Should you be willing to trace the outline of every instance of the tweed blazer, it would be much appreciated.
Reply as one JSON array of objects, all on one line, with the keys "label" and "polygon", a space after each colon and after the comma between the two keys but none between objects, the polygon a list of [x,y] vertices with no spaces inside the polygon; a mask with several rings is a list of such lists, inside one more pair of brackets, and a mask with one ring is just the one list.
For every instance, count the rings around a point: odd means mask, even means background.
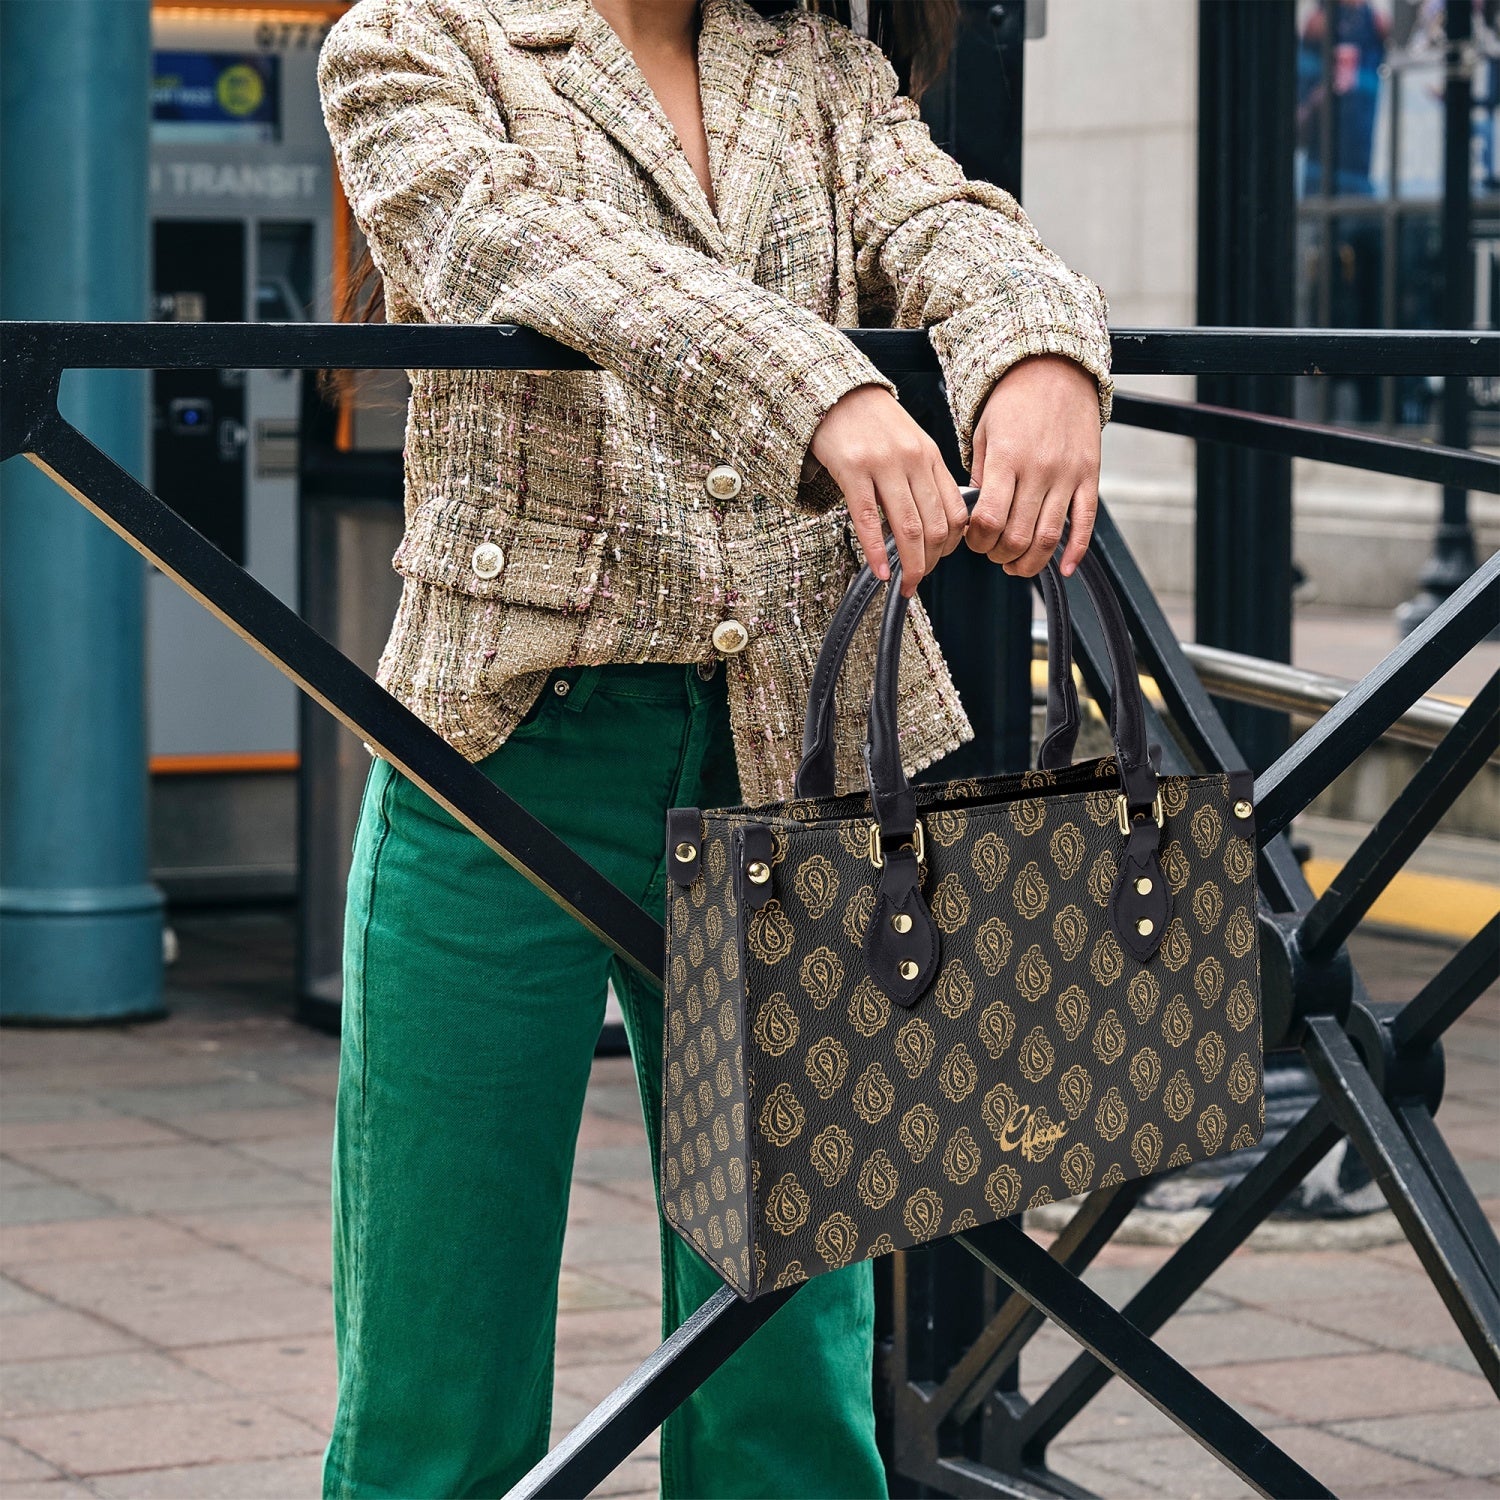
[{"label": "tweed blazer", "polygon": [[[767,21],[742,0],[702,0],[698,61],[714,206],[632,56],[589,0],[360,0],[329,29],[317,67],[322,108],[349,204],[382,276],[391,321],[527,324],[582,352],[601,368],[586,372],[412,371],[404,453],[405,531],[392,561],[404,585],[377,679],[473,761],[493,751],[528,712],[552,668],[602,662],[724,663],[742,793],[751,804],[790,796],[813,660],[832,612],[861,558],[838,491],[807,449],[817,423],[839,396],[866,382],[893,387],[838,329],[865,324],[928,328],[967,463],[976,419],[995,380],[1020,357],[1050,351],[1079,360],[1098,380],[1101,422],[1108,420],[1112,389],[1105,296],[1046,247],[1013,196],[966,175],[934,142],[881,50],[837,22],[799,10]],[[902,755],[913,772],[973,736],[924,612],[913,602],[901,659]],[[859,752],[874,655],[874,619],[855,648],[837,706],[839,790],[863,784]]]}]

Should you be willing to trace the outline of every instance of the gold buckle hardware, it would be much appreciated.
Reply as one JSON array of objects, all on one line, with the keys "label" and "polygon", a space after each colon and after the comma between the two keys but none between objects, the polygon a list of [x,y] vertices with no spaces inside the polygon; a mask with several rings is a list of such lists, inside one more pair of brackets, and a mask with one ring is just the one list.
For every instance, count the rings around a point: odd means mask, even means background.
[{"label": "gold buckle hardware", "polygon": [[[883,867],[884,860],[880,845],[880,831],[878,823],[872,823],[869,828],[868,843],[868,853],[871,864],[878,869]],[[923,827],[919,818],[915,823],[911,846],[914,850],[918,864],[925,863],[925,841]]]},{"label": "gold buckle hardware", "polygon": [[[1117,796],[1117,823],[1121,834],[1128,837],[1130,830],[1129,810],[1124,794],[1120,792]],[[1153,800],[1151,810],[1153,818],[1158,828],[1162,827],[1164,822],[1161,794],[1159,789]]]}]

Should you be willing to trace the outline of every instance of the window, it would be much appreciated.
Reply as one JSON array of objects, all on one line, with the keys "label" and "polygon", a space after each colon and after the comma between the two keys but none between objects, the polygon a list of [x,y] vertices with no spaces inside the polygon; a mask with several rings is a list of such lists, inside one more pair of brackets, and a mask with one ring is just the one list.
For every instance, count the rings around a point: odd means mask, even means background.
[{"label": "window", "polygon": [[[1444,170],[1445,0],[1299,0],[1296,181],[1298,198],[1298,317],[1305,325],[1335,328],[1430,328],[1442,326],[1442,197]],[[1473,44],[1470,50],[1472,241],[1476,278],[1476,327],[1491,327],[1500,303],[1500,165],[1497,160],[1496,113],[1500,97],[1500,36],[1496,35],[1498,0],[1473,0]],[[1436,437],[1442,380],[1399,376],[1298,380],[1297,414],[1307,419],[1388,430],[1410,437]],[[1471,388],[1475,442],[1500,441],[1499,381],[1474,381]]]}]

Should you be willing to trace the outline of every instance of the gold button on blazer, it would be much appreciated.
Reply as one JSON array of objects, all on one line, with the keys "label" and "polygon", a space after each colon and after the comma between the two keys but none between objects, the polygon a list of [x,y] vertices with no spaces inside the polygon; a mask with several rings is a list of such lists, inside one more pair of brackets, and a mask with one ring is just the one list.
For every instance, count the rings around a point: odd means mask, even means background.
[{"label": "gold button on blazer", "polygon": [[[329,29],[317,69],[323,111],[350,206],[382,275],[391,321],[526,324],[582,352],[601,367],[589,372],[412,371],[404,455],[406,527],[393,561],[404,588],[377,678],[473,761],[494,750],[525,715],[553,667],[600,662],[723,662],[744,798],[753,803],[791,795],[811,668],[829,618],[861,556],[827,471],[804,461],[813,431],[834,400],[860,383],[890,384],[837,329],[864,323],[929,329],[967,463],[975,420],[994,381],[1022,356],[1064,353],[1094,373],[1106,422],[1112,393],[1106,299],[1048,249],[1011,195],[966,176],[934,143],[880,49],[828,18],[796,10],[767,21],[741,0],[703,0],[698,66],[716,213],[633,58],[589,0],[360,0]],[[972,736],[924,611],[913,604],[901,659],[902,756],[915,771]],[[859,754],[873,663],[873,617],[840,690],[839,789],[863,785]]]}]

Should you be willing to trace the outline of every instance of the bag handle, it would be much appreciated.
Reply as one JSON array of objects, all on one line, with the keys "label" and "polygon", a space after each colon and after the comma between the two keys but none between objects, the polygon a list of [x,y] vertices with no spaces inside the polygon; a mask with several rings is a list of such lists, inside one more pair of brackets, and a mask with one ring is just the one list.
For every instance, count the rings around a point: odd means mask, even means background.
[{"label": "bag handle", "polygon": [[[909,601],[900,593],[900,560],[888,543],[891,574],[881,626],[864,757],[874,823],[870,833],[869,858],[880,874],[862,946],[870,974],[893,1001],[907,1007],[917,1003],[936,977],[941,959],[941,935],[922,893],[924,853],[915,796],[901,764],[897,725],[899,656]],[[1109,578],[1095,554],[1086,553],[1077,570],[1100,621],[1113,680],[1110,725],[1120,782],[1118,826],[1124,843],[1109,904],[1111,924],[1123,945],[1143,964],[1157,953],[1172,909],[1159,861],[1162,815],[1157,773],[1147,742],[1145,712],[1130,634]],[[866,568],[851,584],[839,606],[816,665],[804,730],[805,757],[795,785],[799,795],[818,795],[820,785],[832,790],[831,711],[833,691],[852,636],[880,586]],[[1078,728],[1078,705],[1071,675],[1071,619],[1060,574],[1052,561],[1042,586],[1049,631],[1049,732],[1045,735],[1042,762],[1047,769],[1070,763]]]},{"label": "bag handle", "polygon": [[[924,851],[915,798],[901,763],[897,725],[899,655],[909,601],[900,593],[900,567],[893,543],[886,544],[892,571],[881,626],[864,759],[874,821],[870,834],[870,860],[880,873],[862,947],[870,974],[893,1001],[908,1008],[918,1002],[936,977],[941,959],[941,935],[922,893]],[[1086,553],[1077,570],[1100,621],[1113,680],[1109,721],[1120,779],[1119,828],[1124,843],[1109,904],[1110,921],[1121,943],[1143,964],[1153,958],[1164,937],[1172,906],[1158,857],[1163,818],[1156,771],[1146,737],[1144,704],[1129,630],[1109,579],[1095,553]],[[794,786],[798,795],[827,795],[833,791],[832,710],[834,689],[854,633],[880,587],[867,566],[850,584],[830,626],[814,669],[804,730],[804,758]],[[1038,762],[1047,770],[1071,764],[1080,713],[1072,677],[1072,622],[1060,573],[1053,559],[1041,580],[1049,637],[1048,725]],[[978,493],[968,488],[964,498],[971,506]]]},{"label": "bag handle", "polygon": [[[834,690],[855,631],[881,585],[867,563],[852,579],[828,627],[812,672],[804,729],[802,758],[796,776],[794,792],[798,797],[832,797],[836,784],[834,740]],[[1047,715],[1037,761],[1041,769],[1060,769],[1071,764],[1081,721],[1078,697],[1072,674],[1072,622],[1068,603],[1056,563],[1052,560],[1036,581],[1043,599],[1049,645]],[[964,487],[959,492],[971,510],[980,492],[974,487]],[[893,537],[886,543],[887,557],[893,565],[898,558]]]},{"label": "bag handle", "polygon": [[[1100,561],[1087,552],[1077,568],[1102,628],[1113,681],[1111,728],[1121,782],[1123,830],[1145,819],[1157,821],[1158,774],[1148,752],[1145,712],[1131,639],[1118,600]],[[899,561],[894,565],[882,623],[865,755],[868,782],[882,848],[910,841],[914,837],[915,803],[900,758],[897,731],[898,678],[901,637],[909,602],[899,591]],[[1049,664],[1056,654],[1059,664],[1065,659],[1049,639]]]}]

